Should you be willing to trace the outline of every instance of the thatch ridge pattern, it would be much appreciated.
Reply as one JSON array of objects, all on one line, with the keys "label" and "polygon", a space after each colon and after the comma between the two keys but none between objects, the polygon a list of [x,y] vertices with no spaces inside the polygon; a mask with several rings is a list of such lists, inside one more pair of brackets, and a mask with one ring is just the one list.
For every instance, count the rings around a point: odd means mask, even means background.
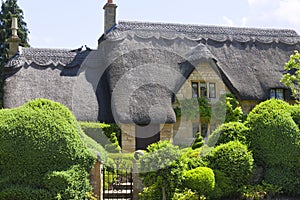
[{"label": "thatch ridge pattern", "polygon": [[6,69],[13,68],[17,68],[25,65],[26,64],[28,65],[35,64],[39,66],[44,66],[46,67],[51,65],[52,66],[75,67],[80,66],[89,53],[89,51],[82,51],[74,52],[70,50],[66,49],[59,49],[37,48],[30,48],[20,47],[18,53],[8,61],[8,63],[4,66]]},{"label": "thatch ridge pattern", "polygon": [[[199,40],[203,39],[207,40],[209,39],[220,42],[232,41],[247,42],[251,41],[253,42],[257,41],[265,43],[278,42],[289,44],[293,44],[300,43],[300,36],[294,30],[284,29],[273,29],[251,28],[243,28],[218,26],[196,25],[177,24],[163,23],[135,22],[120,21],[116,28],[118,30],[122,32],[134,32],[137,36],[145,38],[155,37],[156,38],[162,37],[166,39],[176,39],[177,37],[184,38],[188,38],[192,40]],[[118,32],[119,39],[122,34]],[[116,33],[116,30],[112,31]]]}]

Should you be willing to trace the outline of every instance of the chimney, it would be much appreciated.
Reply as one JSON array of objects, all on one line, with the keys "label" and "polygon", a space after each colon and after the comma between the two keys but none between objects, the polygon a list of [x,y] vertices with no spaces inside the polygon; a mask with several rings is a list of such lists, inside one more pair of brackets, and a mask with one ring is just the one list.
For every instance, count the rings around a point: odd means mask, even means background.
[{"label": "chimney", "polygon": [[112,27],[116,25],[116,12],[117,6],[118,5],[114,4],[113,0],[108,0],[106,4],[105,4],[103,8],[105,13],[104,14],[104,32],[107,33]]},{"label": "chimney", "polygon": [[15,55],[18,51],[20,42],[21,42],[21,40],[18,36],[17,32],[18,28],[18,21],[16,17],[13,17],[12,20],[11,31],[12,29],[12,35],[7,41],[9,44],[9,50],[8,54],[9,58],[10,58]]}]

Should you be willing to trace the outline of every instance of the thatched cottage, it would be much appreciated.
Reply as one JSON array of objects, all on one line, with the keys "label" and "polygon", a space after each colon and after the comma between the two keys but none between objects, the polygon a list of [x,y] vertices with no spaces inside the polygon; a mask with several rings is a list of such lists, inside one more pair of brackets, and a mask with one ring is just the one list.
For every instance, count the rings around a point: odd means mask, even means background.
[{"label": "thatched cottage", "polygon": [[104,7],[105,13],[105,32],[98,41],[99,45],[96,50],[81,48],[76,50],[56,49],[42,49],[18,47],[18,39],[10,39],[10,53],[12,57],[5,67],[4,72],[5,77],[4,92],[4,107],[11,108],[19,106],[29,100],[42,97],[57,101],[69,107],[79,120],[88,121],[115,122],[119,124],[122,130],[122,147],[124,151],[132,151],[145,148],[147,144],[154,142],[160,139],[174,140],[175,143],[191,143],[195,132],[200,130],[209,132],[209,124],[201,123],[201,120],[191,121],[176,118],[173,108],[173,104],[175,100],[197,97],[207,97],[211,103],[217,102],[222,94],[231,93],[237,97],[246,113],[258,103],[271,97],[290,100],[290,91],[280,83],[283,72],[283,67],[294,50],[300,50],[300,37],[294,30],[242,28],[195,25],[116,21],[116,11],[117,7],[112,0],[108,0]]}]

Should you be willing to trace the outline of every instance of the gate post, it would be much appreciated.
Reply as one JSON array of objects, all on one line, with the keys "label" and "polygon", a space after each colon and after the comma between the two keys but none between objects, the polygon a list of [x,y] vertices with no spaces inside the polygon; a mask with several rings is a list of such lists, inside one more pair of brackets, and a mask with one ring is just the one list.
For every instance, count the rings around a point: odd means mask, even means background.
[{"label": "gate post", "polygon": [[138,171],[137,160],[133,160],[133,168],[132,172],[133,186],[133,200],[138,200],[138,194],[143,191],[143,185],[141,180],[138,175],[139,173]]},{"label": "gate post", "polygon": [[97,157],[96,164],[95,162],[94,166],[91,171],[89,179],[90,179],[90,183],[93,189],[93,193],[97,200],[103,200],[103,165],[100,159],[98,158]]}]

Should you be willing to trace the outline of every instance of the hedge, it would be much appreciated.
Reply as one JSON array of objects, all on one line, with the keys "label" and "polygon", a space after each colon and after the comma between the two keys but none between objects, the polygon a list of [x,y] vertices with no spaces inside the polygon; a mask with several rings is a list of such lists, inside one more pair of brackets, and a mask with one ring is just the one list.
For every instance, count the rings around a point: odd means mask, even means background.
[{"label": "hedge", "polygon": [[[74,166],[80,167],[85,174],[81,179],[76,181],[76,184],[85,184],[87,180],[87,173],[89,173],[95,161],[96,155],[91,154],[92,146],[88,148],[82,139],[87,138],[83,133],[73,114],[64,106],[58,103],[44,99],[38,99],[29,102],[18,108],[0,110],[0,175],[1,179],[0,188],[0,196],[6,195],[7,196],[12,195],[11,200],[15,194],[24,194],[21,199],[28,199],[29,190],[34,194],[46,189],[54,197],[59,194],[46,187],[45,177],[53,172],[66,173]],[[67,175],[73,180],[77,176],[79,171]],[[79,188],[83,194],[91,190],[89,187]]]}]

